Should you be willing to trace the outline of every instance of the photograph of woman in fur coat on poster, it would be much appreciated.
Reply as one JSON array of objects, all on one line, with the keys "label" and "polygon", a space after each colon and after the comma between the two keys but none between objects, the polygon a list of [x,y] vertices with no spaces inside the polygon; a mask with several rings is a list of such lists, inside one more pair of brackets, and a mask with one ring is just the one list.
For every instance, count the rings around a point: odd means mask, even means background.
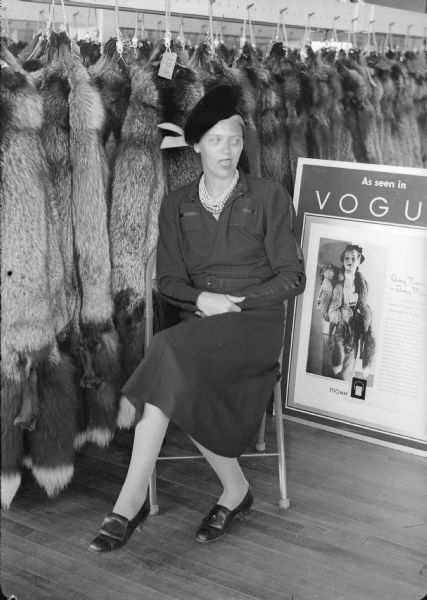
[{"label": "photograph of woman in fur coat on poster", "polygon": [[351,382],[354,377],[360,377],[367,380],[368,385],[372,385],[376,335],[374,329],[379,308],[379,293],[385,288],[378,273],[385,273],[380,267],[380,258],[384,249],[363,247],[356,243],[320,238],[319,245],[317,283],[315,290],[307,365],[307,372],[344,381]]}]

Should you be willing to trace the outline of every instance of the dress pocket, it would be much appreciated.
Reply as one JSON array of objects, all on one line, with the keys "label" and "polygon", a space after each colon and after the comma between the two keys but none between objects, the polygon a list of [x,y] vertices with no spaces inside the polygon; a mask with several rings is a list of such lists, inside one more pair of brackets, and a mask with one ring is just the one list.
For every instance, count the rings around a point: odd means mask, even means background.
[{"label": "dress pocket", "polygon": [[180,208],[180,224],[182,231],[195,231],[203,229],[203,223],[199,207],[198,207],[193,203],[181,203]]},{"label": "dress pocket", "polygon": [[257,212],[255,204],[250,198],[243,198],[234,205],[231,212],[229,223],[230,226],[234,226],[241,227],[253,230],[255,229],[257,216]]}]

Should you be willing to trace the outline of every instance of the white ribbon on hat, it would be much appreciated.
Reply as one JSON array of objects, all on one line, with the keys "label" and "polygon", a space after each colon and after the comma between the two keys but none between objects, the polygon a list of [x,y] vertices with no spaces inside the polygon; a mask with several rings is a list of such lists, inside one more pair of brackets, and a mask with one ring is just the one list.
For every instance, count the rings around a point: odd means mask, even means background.
[{"label": "white ribbon on hat", "polygon": [[166,122],[158,125],[157,127],[163,130],[169,131],[173,132],[177,134],[176,136],[165,136],[161,142],[160,149],[165,149],[172,148],[189,146],[185,140],[184,133],[182,128],[172,123]]}]

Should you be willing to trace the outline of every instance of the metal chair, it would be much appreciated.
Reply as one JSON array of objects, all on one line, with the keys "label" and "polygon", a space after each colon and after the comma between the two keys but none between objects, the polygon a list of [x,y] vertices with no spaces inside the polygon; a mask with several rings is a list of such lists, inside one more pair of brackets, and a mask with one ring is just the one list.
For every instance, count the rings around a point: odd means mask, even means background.
[{"label": "metal chair", "polygon": [[[241,455],[241,457],[253,457],[260,458],[277,457],[278,461],[279,479],[279,493],[278,508],[285,509],[291,505],[287,493],[286,466],[281,391],[281,377],[275,384],[274,391],[273,408],[275,420],[277,452],[271,453],[265,453],[265,432],[266,414],[264,414],[258,433],[257,440],[255,446],[258,453],[246,453]],[[144,343],[145,351],[147,351],[153,336],[153,297],[152,293],[153,289],[154,273],[156,261],[156,249],[151,254],[146,265],[145,276],[145,338]],[[156,476],[156,468],[154,468],[150,481],[149,488],[149,493],[151,508],[151,515],[158,514],[159,508],[157,497]],[[165,457],[159,456],[158,460],[178,460],[199,459],[204,457],[196,454],[188,456],[171,456]],[[280,365],[282,361],[282,350],[279,360]]]}]

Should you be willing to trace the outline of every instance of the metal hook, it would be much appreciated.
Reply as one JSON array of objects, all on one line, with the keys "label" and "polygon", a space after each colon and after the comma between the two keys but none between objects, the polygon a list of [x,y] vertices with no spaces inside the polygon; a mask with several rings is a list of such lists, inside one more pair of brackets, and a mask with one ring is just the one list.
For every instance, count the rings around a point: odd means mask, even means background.
[{"label": "metal hook", "polygon": [[333,22],[332,30],[333,42],[338,42],[338,36],[336,28],[336,23],[340,18],[340,16],[338,15],[334,17]]},{"label": "metal hook", "polygon": [[309,41],[308,37],[310,30],[311,32],[310,24],[311,18],[315,13],[316,12],[312,12],[307,14],[307,24],[305,28],[304,34],[303,45],[303,49],[307,45]]}]

